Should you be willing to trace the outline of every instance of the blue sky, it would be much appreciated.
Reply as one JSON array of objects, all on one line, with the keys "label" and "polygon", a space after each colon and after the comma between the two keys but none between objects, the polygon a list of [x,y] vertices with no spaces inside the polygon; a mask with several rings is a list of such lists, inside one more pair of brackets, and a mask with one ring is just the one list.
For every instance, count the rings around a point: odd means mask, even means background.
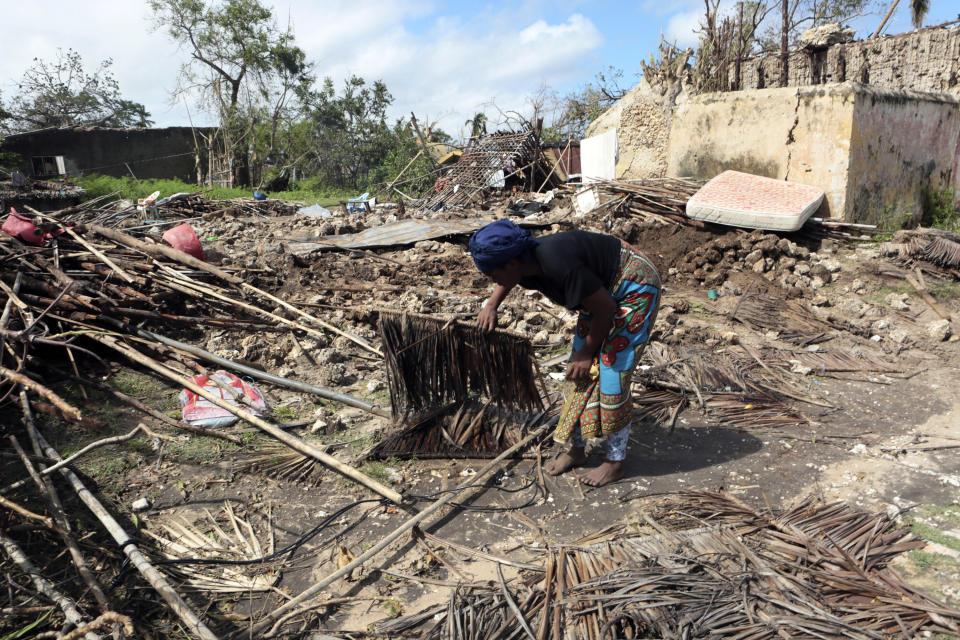
[{"label": "blue sky", "polygon": [[[482,109],[496,122],[498,110],[525,110],[533,93],[544,87],[562,94],[584,85],[610,66],[624,70],[623,87],[634,86],[641,61],[657,48],[660,34],[684,47],[696,43],[694,30],[703,10],[703,0],[639,0],[632,2],[565,0],[525,0],[486,2],[419,0],[261,0],[274,8],[278,23],[292,22],[298,43],[316,63],[318,75],[329,75],[339,82],[353,72],[370,80],[383,79],[396,99],[390,114],[396,118],[414,111],[421,120],[428,117],[456,136],[470,115]],[[146,3],[138,0],[86,0],[80,5],[74,0],[45,0],[43,12],[25,2],[4,4],[5,23],[17,26],[16,37],[9,33],[0,60],[0,93],[7,98],[16,91],[16,83],[33,58],[53,59],[56,47],[76,49],[91,70],[104,58],[112,58],[114,74],[125,97],[145,104],[158,126],[209,124],[212,119],[188,103],[169,104],[170,91],[176,87],[178,66],[187,58],[162,31],[153,31]],[[960,12],[960,0],[932,0],[926,25],[954,20]],[[908,0],[902,0],[885,33],[910,30]],[[854,22],[858,38],[868,37],[880,22],[882,8]]]}]

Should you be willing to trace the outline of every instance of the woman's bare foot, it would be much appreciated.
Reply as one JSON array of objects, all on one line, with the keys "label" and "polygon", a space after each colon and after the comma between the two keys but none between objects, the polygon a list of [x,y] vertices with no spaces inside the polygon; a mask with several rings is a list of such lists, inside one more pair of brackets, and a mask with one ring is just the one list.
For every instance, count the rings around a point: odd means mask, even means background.
[{"label": "woman's bare foot", "polygon": [[586,460],[585,452],[584,448],[571,447],[568,452],[562,454],[547,463],[544,468],[550,476],[555,476],[561,474],[576,466],[582,465]]},{"label": "woman's bare foot", "polygon": [[622,462],[618,461],[609,461],[605,460],[601,465],[594,469],[582,478],[583,483],[592,487],[600,487],[620,479],[623,475]]}]

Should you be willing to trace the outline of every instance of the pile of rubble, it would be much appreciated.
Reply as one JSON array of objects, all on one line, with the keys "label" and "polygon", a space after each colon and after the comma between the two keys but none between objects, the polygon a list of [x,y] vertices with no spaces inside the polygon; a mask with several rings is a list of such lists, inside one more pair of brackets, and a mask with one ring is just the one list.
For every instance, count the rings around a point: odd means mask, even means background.
[{"label": "pile of rubble", "polygon": [[718,288],[726,282],[731,272],[751,270],[783,286],[788,297],[799,297],[821,288],[837,278],[842,265],[835,259],[821,256],[807,248],[787,238],[756,230],[748,233],[732,231],[699,246],[684,257],[677,267],[679,273],[686,274],[688,284],[700,284],[709,288]]}]

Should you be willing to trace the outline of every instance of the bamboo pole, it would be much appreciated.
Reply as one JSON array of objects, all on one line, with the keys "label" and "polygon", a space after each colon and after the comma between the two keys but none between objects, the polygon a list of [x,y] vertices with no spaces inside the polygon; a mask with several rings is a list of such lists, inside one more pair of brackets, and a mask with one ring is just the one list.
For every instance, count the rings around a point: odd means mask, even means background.
[{"label": "bamboo pole", "polygon": [[52,482],[48,479],[42,479],[25,452],[15,437],[11,435],[9,438],[12,445],[20,456],[26,470],[40,491],[46,495],[48,503],[54,514],[54,518],[60,530],[58,531],[68,549],[77,571],[90,590],[97,602],[102,614],[110,610],[110,603],[101,586],[87,565],[76,541],[70,534],[70,526],[61,501]]},{"label": "bamboo pole", "polygon": [[302,440],[284,431],[275,425],[244,411],[239,407],[228,402],[192,382],[192,380],[164,366],[155,360],[140,353],[110,336],[91,336],[91,338],[125,355],[132,360],[149,368],[180,385],[193,391],[216,405],[229,411],[302,454],[313,458],[353,480],[367,487],[397,504],[403,503],[403,495],[385,486],[348,465],[310,445]]},{"label": "bamboo pole", "polygon": [[[128,558],[146,580],[151,584],[190,631],[202,640],[218,640],[218,638],[202,621],[141,552],[122,527],[70,469],[63,468],[59,471],[67,480],[81,499],[106,528]],[[50,446],[36,428],[33,423],[28,400],[25,392],[21,390],[20,397],[25,423],[35,449],[42,450],[44,454],[53,459],[60,461],[59,453]]]},{"label": "bamboo pole", "polygon": [[328,330],[348,338],[365,348],[382,356],[376,348],[360,338],[343,331],[334,326],[304,312],[285,301],[270,294],[217,267],[209,264],[170,246],[158,244],[149,244],[122,232],[97,225],[90,224],[86,227],[96,233],[121,244],[140,250],[154,258],[163,257],[211,274],[225,281],[257,294],[312,322],[316,323]]},{"label": "bamboo pole", "polygon": [[[242,302],[219,292],[212,288],[189,278],[157,262],[161,268],[180,281],[179,283],[164,281],[164,285],[192,296],[207,295],[215,297],[237,307],[265,317],[277,322],[303,330],[320,337],[327,338],[323,333],[301,323],[277,315],[250,304]],[[332,332],[347,338],[377,355],[384,355],[380,351],[362,339],[310,315],[283,301],[253,287],[255,291],[261,293],[309,320]]]},{"label": "bamboo pole", "polygon": [[289,379],[262,371],[218,356],[198,347],[169,338],[165,336],[130,326],[118,320],[104,317],[102,319],[122,330],[139,336],[148,340],[153,340],[191,354],[213,363],[268,382],[275,385],[309,393],[355,407],[382,417],[392,418],[391,412],[380,407],[351,396],[328,389]]},{"label": "bamboo pole", "polygon": [[70,227],[66,226],[61,222],[28,206],[27,210],[43,219],[50,220],[54,222],[72,238],[87,249],[103,262],[121,277],[129,283],[133,283],[135,280],[121,268],[114,263],[111,259],[81,237]]},{"label": "bamboo pole", "polygon": [[[64,613],[65,617],[70,624],[78,627],[83,625],[83,619],[72,600],[57,590],[52,583],[42,576],[36,567],[13,540],[0,533],[0,544],[7,554],[20,569],[30,577],[36,590],[59,606]],[[100,640],[100,636],[88,631],[84,636],[89,640]]]},{"label": "bamboo pole", "polygon": [[207,272],[235,285],[240,285],[243,280],[215,266],[209,264],[171,246],[160,244],[150,244],[118,230],[109,228],[94,224],[86,224],[86,229],[122,245],[135,249],[153,257],[162,257],[195,269]]},{"label": "bamboo pole", "polygon": [[458,490],[446,494],[422,511],[409,519],[373,547],[353,561],[311,586],[283,605],[270,612],[254,626],[235,634],[230,638],[237,640],[242,636],[252,639],[258,636],[278,618],[309,599],[341,577],[345,576],[387,547],[395,540],[413,528],[456,497],[460,491],[480,482],[485,476],[498,467],[500,463],[541,435],[544,431],[555,423],[555,418],[539,428],[522,440],[499,455],[458,488]]}]

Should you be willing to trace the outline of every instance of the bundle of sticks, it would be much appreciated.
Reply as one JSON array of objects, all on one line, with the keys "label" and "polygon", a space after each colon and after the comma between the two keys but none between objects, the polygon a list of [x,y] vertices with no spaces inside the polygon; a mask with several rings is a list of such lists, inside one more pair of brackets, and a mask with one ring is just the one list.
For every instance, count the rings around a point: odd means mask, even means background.
[{"label": "bundle of sticks", "polygon": [[694,222],[685,215],[686,202],[698,191],[703,183],[690,180],[677,178],[651,178],[640,180],[608,180],[600,181],[590,184],[607,200],[590,213],[608,212],[675,225],[690,225]]},{"label": "bundle of sticks", "polygon": [[524,335],[502,330],[483,331],[476,324],[390,310],[380,310],[379,323],[387,369],[393,415],[397,417],[435,410],[451,402],[464,402],[471,393],[484,395],[498,405],[528,412],[543,408],[536,384],[537,380],[532,345]]}]

